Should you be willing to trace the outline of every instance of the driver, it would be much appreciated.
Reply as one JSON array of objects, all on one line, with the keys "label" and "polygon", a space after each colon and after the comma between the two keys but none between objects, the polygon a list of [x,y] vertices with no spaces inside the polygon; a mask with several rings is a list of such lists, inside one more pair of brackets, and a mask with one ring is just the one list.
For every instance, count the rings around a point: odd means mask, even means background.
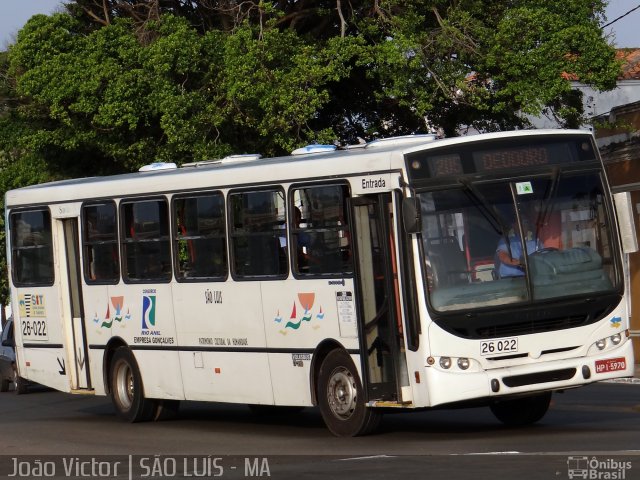
[{"label": "driver", "polygon": [[[496,251],[496,266],[498,273],[498,278],[504,278],[524,276],[524,261],[522,244],[518,227],[517,220],[514,218],[511,223],[511,228],[507,234],[508,244],[504,236],[499,240]],[[542,244],[535,234],[532,228],[529,219],[523,216],[522,223],[523,233],[526,239],[526,249],[528,255],[543,248]]]}]

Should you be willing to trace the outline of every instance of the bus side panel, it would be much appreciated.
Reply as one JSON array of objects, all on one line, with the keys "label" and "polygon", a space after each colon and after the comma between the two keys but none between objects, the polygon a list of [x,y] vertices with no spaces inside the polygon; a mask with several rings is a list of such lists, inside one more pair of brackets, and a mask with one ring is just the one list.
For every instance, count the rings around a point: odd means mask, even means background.
[{"label": "bus side panel", "polygon": [[348,349],[358,349],[357,330],[352,279],[307,279],[301,280],[289,279],[284,281],[262,282],[263,304],[268,350],[278,349],[278,353],[270,352],[271,372],[276,405],[311,405],[310,390],[310,368],[312,355],[317,346],[324,340],[333,339],[339,344]]},{"label": "bus side panel", "polygon": [[70,370],[73,366],[73,359],[64,347],[67,343],[61,321],[59,293],[55,287],[34,287],[18,288],[14,287],[12,293],[12,302],[13,308],[17,363],[20,376],[27,379],[58,390],[66,392],[70,392]]},{"label": "bus side panel", "polygon": [[20,348],[17,352],[17,357],[19,364],[20,376],[36,383],[67,393],[71,391],[70,385],[68,377],[70,365],[66,362],[60,360],[67,357],[65,348]]},{"label": "bus side panel", "polygon": [[268,360],[272,373],[275,405],[306,406],[313,406],[309,385],[311,360],[311,354],[287,353],[270,353]]},{"label": "bus side panel", "polygon": [[104,382],[102,371],[105,347],[112,337],[121,338],[133,351],[142,375],[146,396],[150,398],[162,398],[175,399],[184,397],[181,381],[181,374],[178,361],[177,342],[173,312],[171,284],[137,285],[118,284],[110,286],[90,286],[85,288],[84,299],[88,341],[92,363],[91,367],[93,382],[97,393],[102,393]]},{"label": "bus side panel", "polygon": [[175,351],[161,350],[142,350],[132,347],[133,352],[135,357],[143,379],[145,397],[150,398],[183,400],[185,399],[181,382],[181,376],[179,352]]},{"label": "bus side panel", "polygon": [[184,389],[186,398],[191,400],[228,401],[242,403],[273,404],[273,398],[262,315],[260,283],[251,281],[239,282],[229,280],[225,282],[197,283],[177,283],[173,285],[174,303]]},{"label": "bus side panel", "polygon": [[181,362],[189,372],[190,376],[185,378],[189,388],[188,395],[188,400],[213,401],[252,404],[260,404],[273,405],[273,399],[268,372],[268,361],[266,353],[256,352],[237,353],[233,352],[195,352],[180,352],[180,358]]},{"label": "bus side panel", "polygon": [[109,305],[105,301],[109,296],[109,287],[106,285],[88,285],[83,282],[83,304],[88,348],[90,373],[95,394],[100,395],[106,395],[103,364],[105,348],[111,336],[111,328],[107,328],[107,324],[111,323],[111,310]]}]

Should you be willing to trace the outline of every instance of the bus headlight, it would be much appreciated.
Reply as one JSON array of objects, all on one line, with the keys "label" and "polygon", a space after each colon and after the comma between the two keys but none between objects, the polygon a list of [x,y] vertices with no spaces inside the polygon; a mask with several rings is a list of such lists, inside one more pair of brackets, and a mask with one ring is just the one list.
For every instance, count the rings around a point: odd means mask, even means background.
[{"label": "bus headlight", "polygon": [[451,359],[450,357],[441,357],[439,361],[440,366],[444,369],[448,369],[450,368],[452,364]]},{"label": "bus headlight", "polygon": [[603,350],[606,346],[606,339],[601,339],[595,342],[596,347],[600,350]]},{"label": "bus headlight", "polygon": [[457,361],[457,363],[458,367],[462,370],[466,370],[469,368],[470,364],[470,362],[468,358],[459,358]]},{"label": "bus headlight", "polygon": [[621,333],[618,333],[610,337],[611,341],[613,344],[614,345],[619,345],[622,340],[622,337]]}]

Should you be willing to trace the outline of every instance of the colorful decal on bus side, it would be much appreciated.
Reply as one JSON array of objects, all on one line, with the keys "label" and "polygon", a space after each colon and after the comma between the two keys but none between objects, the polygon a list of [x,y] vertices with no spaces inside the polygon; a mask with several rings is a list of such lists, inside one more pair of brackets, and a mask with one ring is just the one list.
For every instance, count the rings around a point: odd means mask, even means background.
[{"label": "colorful decal on bus side", "polygon": [[617,316],[610,319],[610,326],[613,328],[619,328],[621,324],[622,319],[618,316]]},{"label": "colorful decal on bus side", "polygon": [[[312,310],[315,300],[315,293],[311,292],[307,292],[303,293],[298,293],[298,300],[303,310],[302,316],[298,319],[297,306],[296,301],[294,300],[290,316],[283,329],[278,332],[285,336],[289,331],[286,329],[298,330],[304,322],[311,322],[314,317]],[[321,305],[319,311],[315,315],[316,320],[323,320],[325,315]],[[281,324],[283,320],[280,314],[280,310],[278,310],[277,314],[274,318],[274,322]],[[316,324],[311,327],[315,329],[320,328],[320,325]]]},{"label": "colorful decal on bus side", "polygon": [[[112,318],[109,302],[107,305],[107,310],[104,319],[100,325],[100,328],[111,328],[114,322],[121,322],[124,320],[131,320],[131,315],[129,309],[123,317],[122,312],[124,304],[124,296],[116,296],[111,298],[110,296],[111,304],[116,312]],[[94,323],[99,324],[100,320],[96,312],[93,319]]]}]

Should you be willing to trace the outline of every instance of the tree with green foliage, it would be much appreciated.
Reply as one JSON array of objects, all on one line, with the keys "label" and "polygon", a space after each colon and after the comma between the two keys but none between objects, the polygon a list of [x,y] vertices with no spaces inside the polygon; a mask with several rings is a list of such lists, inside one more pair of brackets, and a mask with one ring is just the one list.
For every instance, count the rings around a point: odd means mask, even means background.
[{"label": "tree with green foliage", "polygon": [[0,155],[9,159],[0,171],[0,176],[14,175],[6,165],[38,165],[36,177],[21,177],[26,184],[39,179],[107,174],[132,170],[152,161],[171,160],[179,164],[239,153],[281,154],[310,142],[354,143],[360,139],[440,130],[450,137],[467,128],[489,131],[529,127],[525,115],[551,111],[565,127],[576,127],[583,121],[580,95],[571,89],[571,76],[600,90],[614,88],[620,66],[601,29],[605,0],[318,0],[220,0],[67,0],[65,13],[33,16],[20,32],[1,66]]},{"label": "tree with green foliage", "polygon": [[236,152],[283,153],[310,141],[354,142],[358,137],[387,136],[441,128],[449,137],[469,126],[483,131],[527,127],[524,114],[536,114],[548,108],[567,126],[576,126],[582,118],[565,72],[599,89],[613,88],[619,67],[600,27],[604,1],[580,0],[530,0],[485,2],[480,0],[288,1],[74,0],[67,4],[68,13],[33,17],[19,33],[16,44],[10,48],[8,74],[14,83],[14,95],[24,102],[16,116],[31,126],[31,132],[17,139],[27,147],[42,153],[53,170],[72,174],[129,170],[152,160],[194,161]]}]

